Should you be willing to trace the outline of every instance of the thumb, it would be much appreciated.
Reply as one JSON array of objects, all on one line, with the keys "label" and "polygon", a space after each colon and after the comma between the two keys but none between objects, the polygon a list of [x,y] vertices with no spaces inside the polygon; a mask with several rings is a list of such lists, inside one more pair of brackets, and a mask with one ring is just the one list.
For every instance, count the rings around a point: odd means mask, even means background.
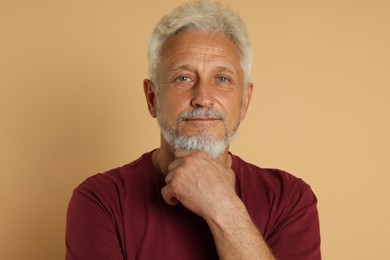
[{"label": "thumb", "polygon": [[176,206],[179,202],[172,191],[168,183],[163,189],[162,187],[161,193],[163,198],[166,203],[172,206]]}]

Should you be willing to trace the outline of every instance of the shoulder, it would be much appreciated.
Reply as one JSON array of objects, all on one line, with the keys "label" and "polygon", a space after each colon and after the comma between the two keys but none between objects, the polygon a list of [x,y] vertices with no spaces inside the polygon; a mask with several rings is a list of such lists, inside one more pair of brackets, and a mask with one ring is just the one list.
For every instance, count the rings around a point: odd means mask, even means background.
[{"label": "shoulder", "polygon": [[151,152],[144,154],[136,160],[120,167],[115,168],[105,172],[96,174],[88,178],[84,181],[75,189],[75,193],[80,193],[87,196],[112,198],[114,194],[119,195],[126,190],[139,187],[139,183],[144,181],[144,182],[153,177],[153,167],[151,163]]},{"label": "shoulder", "polygon": [[317,198],[309,185],[301,179],[283,170],[267,168],[262,168],[247,162],[236,156],[234,156],[232,168],[236,174],[236,186],[237,192],[240,197],[247,206],[249,208],[257,209],[259,204],[259,203],[268,210],[280,214],[287,214],[293,207],[296,210],[301,207],[305,207],[309,205],[315,206],[317,203]]},{"label": "shoulder", "polygon": [[232,155],[232,168],[235,173],[237,177],[237,181],[244,185],[256,186],[257,188],[260,187],[267,190],[271,190],[275,191],[279,189],[292,189],[296,190],[310,188],[308,184],[301,179],[283,170],[271,168],[263,168],[247,162],[242,159],[238,156]]},{"label": "shoulder", "polygon": [[317,199],[310,186],[301,179],[285,171],[277,169],[262,168],[244,161],[238,157],[234,156],[232,168],[236,174],[236,185],[237,193],[246,206],[248,211],[253,219],[264,235],[265,239],[267,240],[283,229],[290,235],[301,226],[312,226],[317,233],[318,226]]}]

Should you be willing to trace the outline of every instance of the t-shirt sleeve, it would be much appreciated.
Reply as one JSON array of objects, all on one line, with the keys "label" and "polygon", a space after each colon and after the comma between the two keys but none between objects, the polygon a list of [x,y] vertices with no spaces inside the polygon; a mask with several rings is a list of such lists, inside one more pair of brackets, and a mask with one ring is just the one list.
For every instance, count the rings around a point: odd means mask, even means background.
[{"label": "t-shirt sleeve", "polygon": [[115,224],[115,220],[112,211],[107,204],[105,200],[104,193],[95,192],[91,189],[82,186],[74,190],[73,195],[70,201],[68,209],[66,227],[66,260],[76,260],[80,259],[85,260],[101,260],[105,259],[116,260],[123,260],[123,256]]},{"label": "t-shirt sleeve", "polygon": [[320,248],[320,238],[319,221],[317,207],[317,199],[309,186],[299,179],[282,213],[267,242],[272,249],[277,259],[300,260],[308,259],[313,260],[317,260],[321,259]]}]

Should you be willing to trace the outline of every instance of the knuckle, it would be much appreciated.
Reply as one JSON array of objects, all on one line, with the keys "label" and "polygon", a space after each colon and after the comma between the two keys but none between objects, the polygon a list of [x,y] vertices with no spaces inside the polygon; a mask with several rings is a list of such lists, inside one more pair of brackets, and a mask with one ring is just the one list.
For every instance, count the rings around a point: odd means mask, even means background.
[{"label": "knuckle", "polygon": [[169,185],[170,185],[171,190],[175,192],[179,192],[180,190],[181,185],[180,184],[178,180],[175,179],[171,181]]},{"label": "knuckle", "polygon": [[193,157],[195,156],[190,156],[183,158],[183,166],[186,166],[191,165],[197,160]]}]

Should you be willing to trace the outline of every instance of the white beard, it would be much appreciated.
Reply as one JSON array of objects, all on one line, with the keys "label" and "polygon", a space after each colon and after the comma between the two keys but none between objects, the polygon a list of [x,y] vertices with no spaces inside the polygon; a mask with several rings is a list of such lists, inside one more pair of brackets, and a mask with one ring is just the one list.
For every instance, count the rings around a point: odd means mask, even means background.
[{"label": "white beard", "polygon": [[165,140],[170,146],[176,150],[198,151],[202,151],[208,154],[213,158],[217,158],[226,150],[237,134],[240,122],[234,127],[232,131],[229,131],[227,127],[225,117],[220,113],[212,109],[207,109],[207,110],[200,108],[194,110],[194,111],[185,113],[178,118],[178,123],[183,120],[191,118],[195,116],[208,117],[212,116],[223,120],[225,127],[225,135],[222,140],[218,140],[214,137],[209,135],[203,131],[196,135],[192,136],[188,136],[180,135],[178,129],[173,126],[169,126],[163,121],[162,116],[160,112],[159,106],[157,104],[157,120],[160,127],[161,134]]}]

